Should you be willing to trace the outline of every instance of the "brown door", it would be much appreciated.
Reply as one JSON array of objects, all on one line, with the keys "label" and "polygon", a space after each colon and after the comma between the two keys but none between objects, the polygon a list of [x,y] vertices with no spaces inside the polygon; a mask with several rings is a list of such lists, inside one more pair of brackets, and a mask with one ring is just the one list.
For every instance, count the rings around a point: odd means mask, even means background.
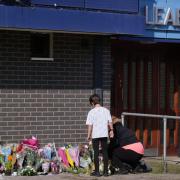
[{"label": "brown door", "polygon": [[[179,81],[178,80],[179,75],[178,72],[179,67],[177,59],[173,58],[172,53],[168,51],[166,46],[152,45],[134,43],[120,42],[114,42],[112,50],[113,54],[115,69],[114,77],[114,84],[112,98],[113,96],[112,105],[112,111],[114,115],[120,116],[122,112],[132,112],[152,114],[156,114],[177,115],[180,111],[180,89],[175,93],[175,89],[177,89]],[[126,117],[127,126],[135,131],[137,136],[143,143],[146,149],[151,150],[153,154],[159,155],[162,151],[163,135],[163,125],[161,119],[142,118],[132,117]],[[167,137],[168,153],[174,154],[177,150],[178,146],[178,121],[174,120],[169,120],[167,127]]]},{"label": "brown door", "polygon": [[[174,71],[173,76],[175,77],[174,84],[173,103],[173,109],[175,113],[176,116],[180,116],[180,61],[179,63],[177,58],[176,62],[176,66],[174,67]],[[180,127],[179,129],[180,124],[179,120],[175,120],[174,123],[174,127],[175,127],[173,132],[174,134],[174,145],[176,148],[176,149],[178,148],[178,144],[180,140]],[[180,148],[179,149],[180,151]],[[179,154],[179,151],[178,152]]]}]

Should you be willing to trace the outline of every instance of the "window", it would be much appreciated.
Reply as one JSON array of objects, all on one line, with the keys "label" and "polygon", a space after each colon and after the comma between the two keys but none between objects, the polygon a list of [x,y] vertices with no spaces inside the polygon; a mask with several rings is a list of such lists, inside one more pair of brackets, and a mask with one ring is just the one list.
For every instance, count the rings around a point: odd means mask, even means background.
[{"label": "window", "polygon": [[38,33],[32,33],[31,36],[31,60],[48,60],[53,61],[53,36],[52,34]]}]

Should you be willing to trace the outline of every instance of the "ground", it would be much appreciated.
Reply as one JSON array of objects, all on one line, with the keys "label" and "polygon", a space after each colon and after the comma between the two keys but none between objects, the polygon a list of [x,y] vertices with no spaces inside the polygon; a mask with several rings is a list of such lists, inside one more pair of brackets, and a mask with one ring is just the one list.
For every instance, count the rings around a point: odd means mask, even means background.
[{"label": "ground", "polygon": [[158,158],[144,158],[144,159],[146,163],[150,164],[153,169],[152,173],[131,174],[125,175],[114,175],[107,177],[103,177],[103,176],[99,178],[93,177],[86,175],[76,175],[68,173],[63,173],[56,175],[36,176],[0,176],[0,180],[94,180],[98,179],[116,180],[118,179],[123,180],[180,180],[180,158],[178,157],[168,157],[167,159],[168,161],[167,162],[168,166],[167,167],[168,173],[163,173],[163,166],[162,157]]},{"label": "ground", "polygon": [[29,177],[25,176],[19,176],[11,177],[13,176],[6,177],[8,176],[4,177],[0,176],[0,180],[79,180],[92,180],[100,179],[118,180],[116,179],[125,180],[178,180],[180,179],[180,175],[176,174],[150,174],[152,173],[144,174],[138,174],[120,175],[115,175],[107,177],[103,177],[103,176],[99,178],[92,177],[84,175],[77,175],[62,173],[63,174],[56,175],[38,176]]}]

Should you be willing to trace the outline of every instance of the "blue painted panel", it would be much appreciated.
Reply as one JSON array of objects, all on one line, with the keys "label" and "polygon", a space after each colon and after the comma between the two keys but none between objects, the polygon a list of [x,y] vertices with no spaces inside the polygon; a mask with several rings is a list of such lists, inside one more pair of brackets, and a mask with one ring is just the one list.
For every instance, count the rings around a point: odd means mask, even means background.
[{"label": "blue painted panel", "polygon": [[180,33],[178,32],[168,32],[167,34],[167,38],[170,39],[180,39]]},{"label": "blue painted panel", "polygon": [[165,31],[159,31],[149,30],[145,30],[144,35],[144,37],[153,38],[166,38],[166,34]]},{"label": "blue painted panel", "polygon": [[130,36],[132,37],[128,36],[124,36],[119,38],[121,40],[136,41],[137,43],[137,41],[153,43],[154,42],[169,43],[180,43],[180,39],[173,39],[159,38],[155,38],[151,37],[153,38],[145,37],[137,37],[133,36],[135,37]]},{"label": "blue painted panel", "polygon": [[19,7],[4,6],[0,6],[0,27],[9,28],[33,29],[52,30],[63,31],[92,33],[123,34],[127,34],[142,35],[144,32],[144,17],[135,15],[114,13],[95,12],[75,10],[71,10],[48,8],[39,8],[35,7],[31,8]]},{"label": "blue painted panel", "polygon": [[46,5],[50,5],[54,6],[56,4],[57,6],[61,6],[74,7],[79,7],[84,8],[84,3],[85,3],[84,1],[86,0],[31,0],[32,4]]},{"label": "blue painted panel", "polygon": [[84,0],[86,1],[85,6],[86,4],[86,8],[98,9],[109,10],[123,11],[132,13],[136,13],[138,12],[139,4],[138,0]]}]

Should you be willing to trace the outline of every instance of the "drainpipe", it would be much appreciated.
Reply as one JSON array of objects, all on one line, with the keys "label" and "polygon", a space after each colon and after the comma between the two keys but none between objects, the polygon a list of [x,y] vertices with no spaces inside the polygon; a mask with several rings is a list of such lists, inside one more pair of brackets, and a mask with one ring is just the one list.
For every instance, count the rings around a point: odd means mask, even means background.
[{"label": "drainpipe", "polygon": [[94,72],[93,70],[94,78],[94,93],[98,94],[100,97],[101,101],[101,105],[103,105],[103,46],[102,37],[98,37],[98,36],[94,38],[93,51],[93,60],[94,68],[93,66]]}]

